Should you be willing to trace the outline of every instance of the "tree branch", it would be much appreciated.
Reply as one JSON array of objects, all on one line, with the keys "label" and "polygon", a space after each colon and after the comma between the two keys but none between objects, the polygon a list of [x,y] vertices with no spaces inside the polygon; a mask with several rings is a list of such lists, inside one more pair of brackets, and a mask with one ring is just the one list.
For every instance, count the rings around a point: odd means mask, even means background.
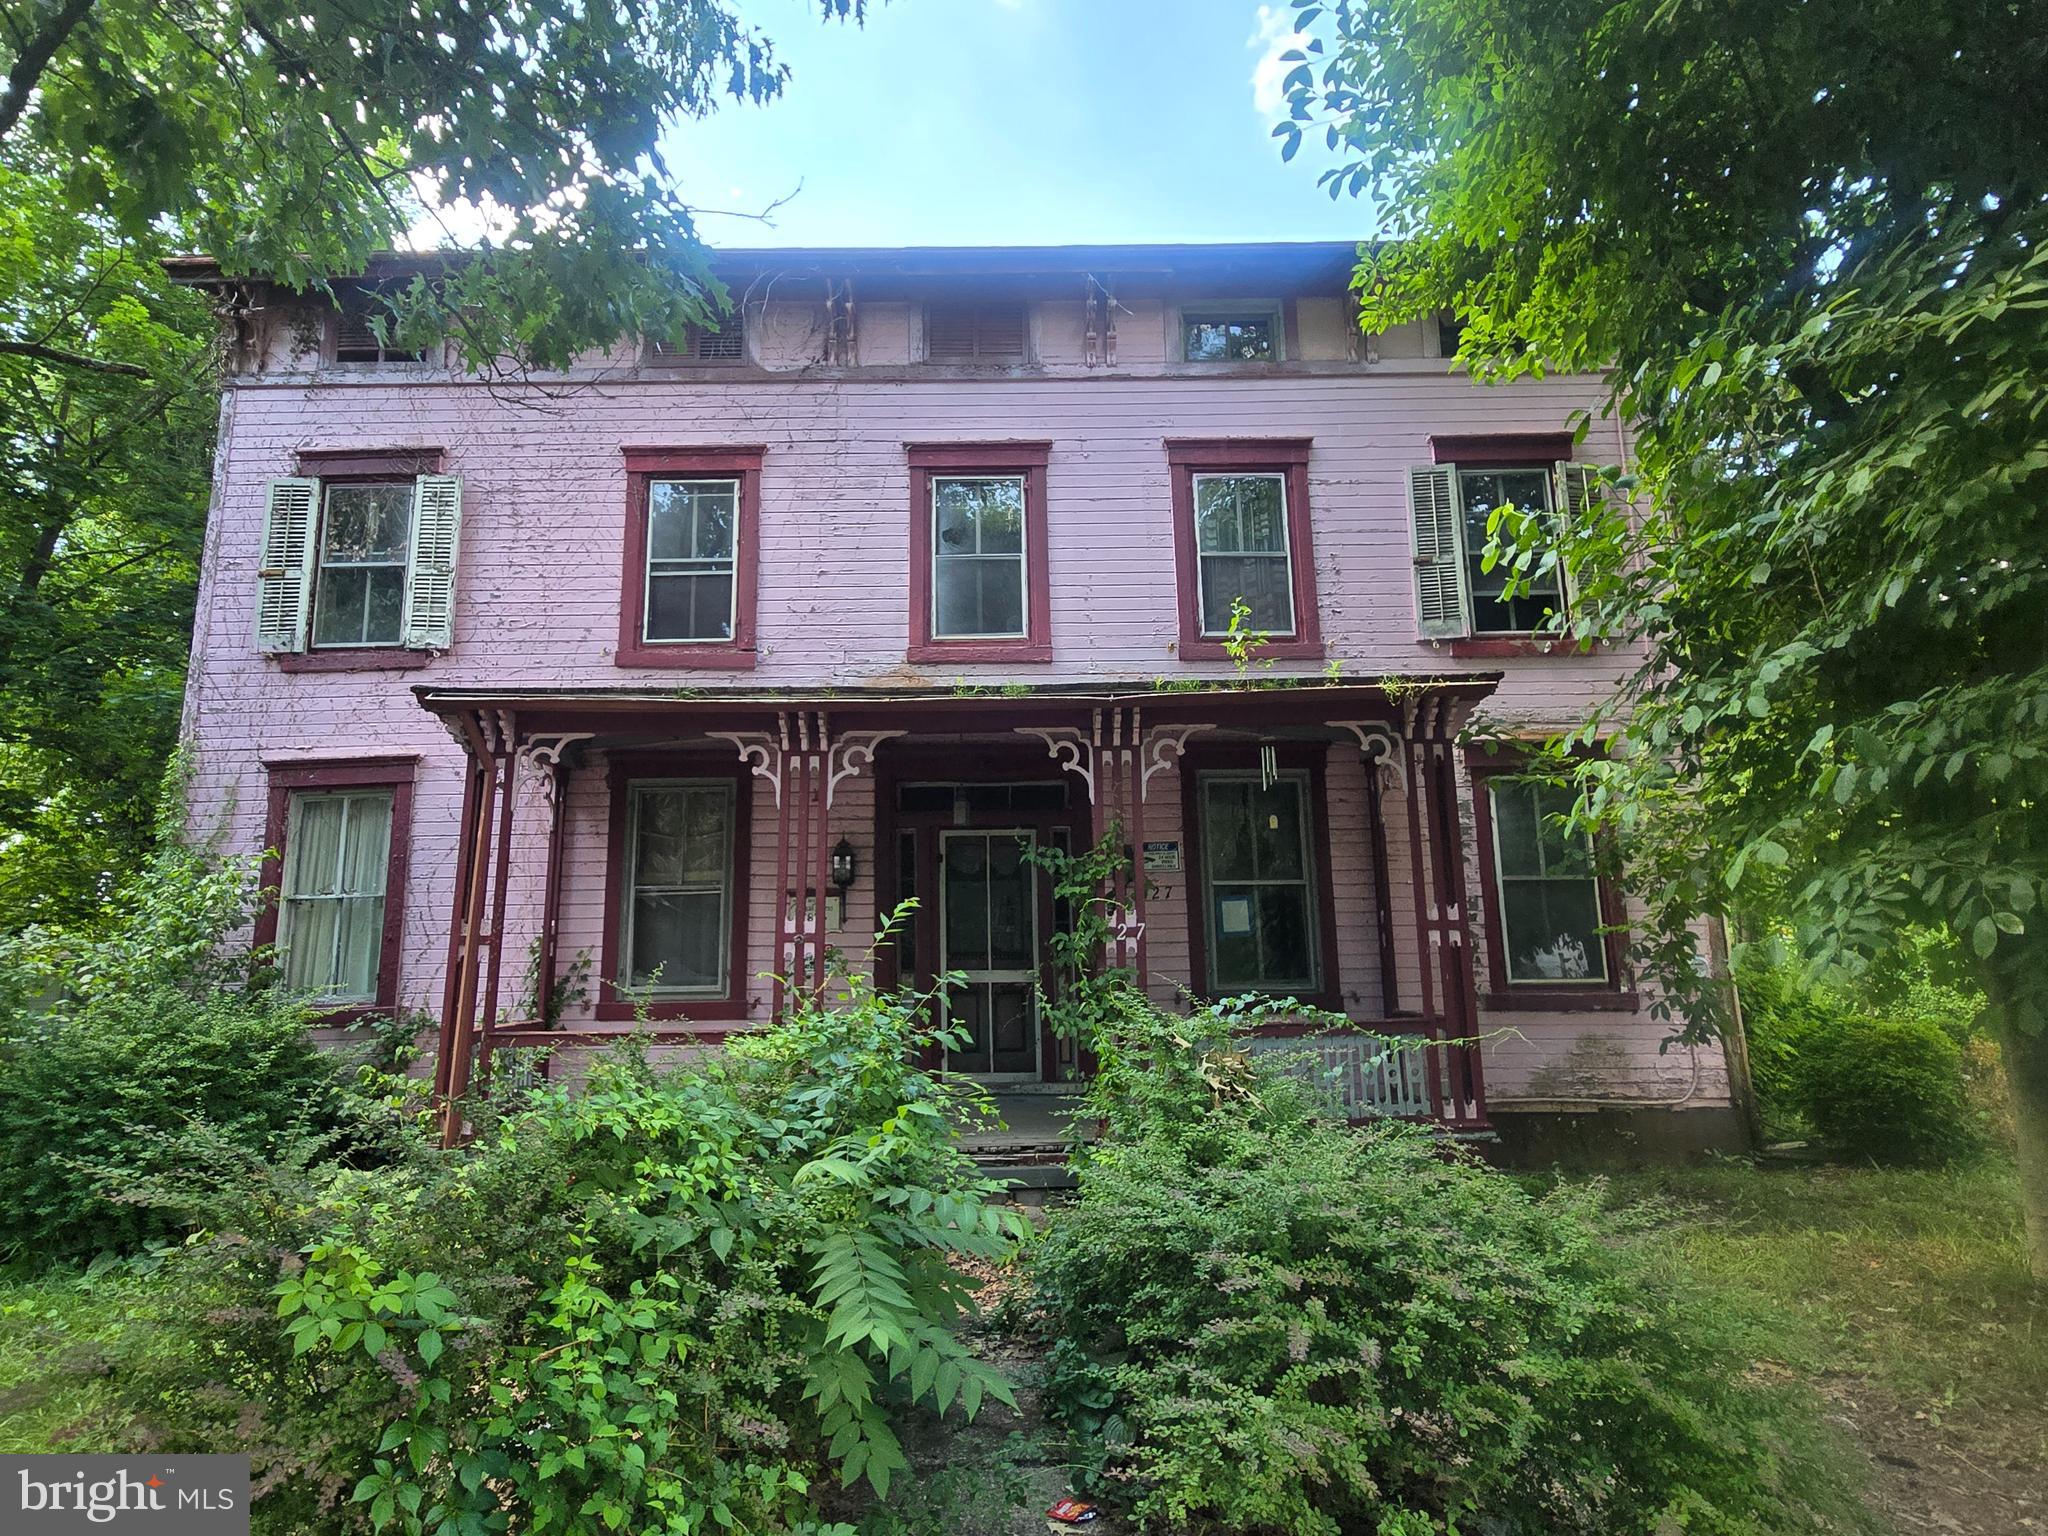
[{"label": "tree branch", "polygon": [[34,342],[0,340],[0,355],[17,355],[58,364],[129,376],[148,378],[149,369],[137,364],[96,358]]},{"label": "tree branch", "polygon": [[63,4],[22,47],[7,75],[5,96],[0,98],[0,139],[4,139],[25,111],[27,101],[54,55],[92,7],[94,0],[64,0]]}]

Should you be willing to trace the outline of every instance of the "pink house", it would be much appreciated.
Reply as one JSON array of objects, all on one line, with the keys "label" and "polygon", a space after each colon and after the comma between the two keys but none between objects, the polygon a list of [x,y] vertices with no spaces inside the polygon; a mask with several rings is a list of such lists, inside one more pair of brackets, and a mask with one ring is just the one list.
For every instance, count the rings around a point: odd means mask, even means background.
[{"label": "pink house", "polygon": [[[1021,845],[1082,847],[1116,826],[1131,860],[1116,954],[1161,1002],[1253,992],[1302,998],[1418,1044],[1391,1057],[1340,1031],[1315,1038],[1354,1113],[1421,1116],[1516,1143],[1613,1128],[1693,1147],[1741,1139],[1719,1050],[1673,1046],[1625,964],[1620,897],[1550,820],[1552,793],[1516,779],[1516,742],[1574,722],[1633,662],[1534,637],[1557,591],[1506,600],[1478,559],[1489,508],[1585,495],[1584,467],[1627,453],[1611,420],[1575,445],[1568,423],[1604,395],[1592,377],[1478,388],[1447,362],[1436,326],[1361,335],[1348,296],[1350,245],[729,251],[717,262],[735,303],[726,324],[675,349],[627,340],[562,375],[495,383],[377,345],[365,285],[335,312],[263,285],[220,283],[235,332],[187,705],[195,824],[237,851],[276,850],[278,895],[259,927],[337,1024],[401,1008],[432,1018],[440,1088],[459,1095],[499,1048],[549,1042],[558,1057],[639,1027],[686,1046],[762,1024],[837,951],[898,982],[965,975],[945,1006],[973,1042],[949,1063],[1019,1096],[1055,1090],[1083,1067],[1038,1013],[1048,934],[1064,919]],[[915,918],[879,946],[876,916],[915,896]]]}]

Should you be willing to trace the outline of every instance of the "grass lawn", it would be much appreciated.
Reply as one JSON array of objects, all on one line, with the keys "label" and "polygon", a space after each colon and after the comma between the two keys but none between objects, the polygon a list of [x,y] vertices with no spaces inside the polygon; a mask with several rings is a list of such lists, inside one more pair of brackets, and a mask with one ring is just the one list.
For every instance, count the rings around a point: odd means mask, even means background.
[{"label": "grass lawn", "polygon": [[118,1269],[89,1278],[78,1270],[62,1269],[34,1278],[0,1271],[0,1452],[99,1451],[108,1448],[95,1426],[109,1405],[104,1385],[102,1347],[118,1335],[147,1280]]},{"label": "grass lawn", "polygon": [[1814,1384],[1873,1462],[1881,1501],[1904,1530],[2048,1533],[2048,1291],[2034,1285],[2026,1272],[2015,1174],[2009,1162],[1995,1160],[1943,1173],[1832,1167],[1752,1167],[1742,1164],[1611,1176],[1608,1198],[1619,1206],[1654,1201],[1658,1234],[1694,1272],[1756,1300],[1760,1369],[1783,1369]]}]

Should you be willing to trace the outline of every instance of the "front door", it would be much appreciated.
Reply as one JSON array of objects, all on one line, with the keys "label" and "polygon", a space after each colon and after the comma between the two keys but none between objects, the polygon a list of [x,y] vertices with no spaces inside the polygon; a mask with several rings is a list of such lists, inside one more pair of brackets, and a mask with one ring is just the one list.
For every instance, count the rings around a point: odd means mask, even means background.
[{"label": "front door", "polygon": [[948,1068],[987,1081],[1036,1080],[1041,1074],[1037,989],[1039,953],[1039,898],[1037,872],[1023,854],[1036,840],[1031,829],[945,830],[940,835],[940,971],[961,974],[966,984],[947,993],[947,1023],[966,1034],[968,1043],[949,1053]]}]

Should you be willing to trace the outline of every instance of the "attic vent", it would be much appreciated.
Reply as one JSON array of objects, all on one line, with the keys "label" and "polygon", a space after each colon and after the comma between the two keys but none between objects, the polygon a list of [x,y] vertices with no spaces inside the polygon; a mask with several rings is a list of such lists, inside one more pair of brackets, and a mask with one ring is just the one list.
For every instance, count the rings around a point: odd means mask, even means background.
[{"label": "attic vent", "polygon": [[664,340],[650,340],[646,359],[652,366],[673,366],[682,364],[740,363],[746,356],[744,325],[741,311],[736,310],[726,316],[718,329],[708,329],[693,325],[687,328],[683,344],[679,347]]},{"label": "attic vent", "polygon": [[419,362],[424,360],[424,351],[389,348],[380,343],[372,321],[381,320],[388,336],[395,321],[383,290],[370,284],[335,284],[335,291],[339,304],[335,333],[334,359],[338,362]]},{"label": "attic vent", "polygon": [[1026,313],[1023,303],[993,303],[985,304],[936,304],[926,307],[926,359],[930,362],[1016,364],[1025,361]]}]

